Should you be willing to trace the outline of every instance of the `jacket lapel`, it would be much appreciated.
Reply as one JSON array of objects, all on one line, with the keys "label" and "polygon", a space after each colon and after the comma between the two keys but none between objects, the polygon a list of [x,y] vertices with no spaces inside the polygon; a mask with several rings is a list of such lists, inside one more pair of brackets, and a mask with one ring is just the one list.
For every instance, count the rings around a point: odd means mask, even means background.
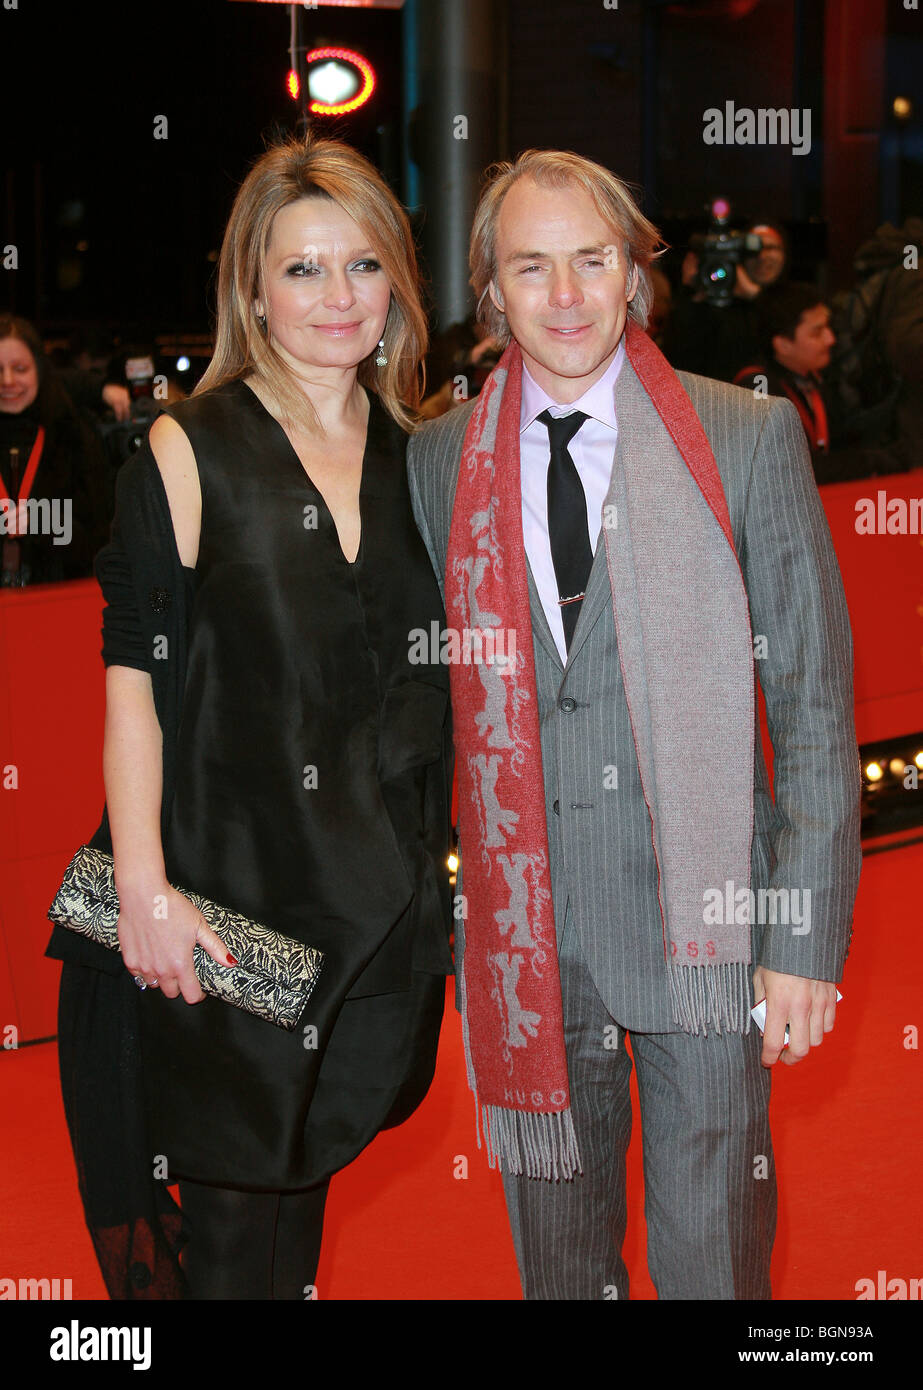
[{"label": "jacket lapel", "polygon": [[563,664],[536,587],[528,557],[526,555],[526,563],[532,632],[534,641],[539,642],[563,673]]}]

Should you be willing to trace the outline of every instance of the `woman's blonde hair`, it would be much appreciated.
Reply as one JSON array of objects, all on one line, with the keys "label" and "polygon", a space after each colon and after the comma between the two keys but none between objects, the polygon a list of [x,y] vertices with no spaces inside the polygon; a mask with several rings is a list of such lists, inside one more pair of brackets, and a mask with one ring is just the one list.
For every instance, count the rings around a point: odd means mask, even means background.
[{"label": "woman's blonde hair", "polygon": [[404,430],[411,430],[422,387],[421,362],[427,343],[427,322],[421,303],[416,252],[407,214],[380,174],[361,154],[341,142],[308,136],[271,147],[250,169],[236,196],[223,240],[217,278],[217,318],[214,355],[194,394],[213,389],[231,380],[253,375],[265,384],[289,424],[316,432],[318,425],[316,414],[257,317],[254,301],[261,296],[273,219],[281,209],[303,198],[329,198],[361,228],[391,285],[391,300],[383,336],[387,366],[377,367],[372,353],[358,365],[358,381],[377,392],[385,409]]},{"label": "woman's blonde hair", "polygon": [[472,286],[476,297],[478,319],[504,347],[511,336],[506,316],[494,304],[488,292],[497,275],[496,232],[502,203],[513,184],[526,176],[543,187],[560,188],[577,185],[589,194],[601,216],[625,243],[628,282],[635,267],[638,272],[638,286],[627,312],[642,327],[646,327],[653,298],[653,289],[648,271],[654,259],[663,252],[659,230],[641,214],[627,185],[604,167],[571,152],[551,150],[526,150],[513,162],[497,163],[488,169],[472,227],[469,259]]}]

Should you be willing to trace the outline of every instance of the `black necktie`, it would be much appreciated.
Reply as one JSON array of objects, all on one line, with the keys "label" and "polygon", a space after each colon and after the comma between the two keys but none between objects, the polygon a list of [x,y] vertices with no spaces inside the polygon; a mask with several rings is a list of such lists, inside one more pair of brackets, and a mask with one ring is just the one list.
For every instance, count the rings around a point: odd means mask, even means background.
[{"label": "black necktie", "polygon": [[536,417],[549,428],[550,457],[547,480],[548,522],[552,559],[557,582],[566,646],[569,651],[594,557],[588,530],[585,492],[567,446],[588,417],[579,410],[563,417],[554,417],[546,410]]}]

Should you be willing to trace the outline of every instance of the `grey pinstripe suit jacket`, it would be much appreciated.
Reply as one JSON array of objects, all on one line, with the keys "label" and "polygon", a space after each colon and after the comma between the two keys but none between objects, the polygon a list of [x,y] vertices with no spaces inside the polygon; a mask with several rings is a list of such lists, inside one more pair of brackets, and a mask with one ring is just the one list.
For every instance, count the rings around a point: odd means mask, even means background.
[{"label": "grey pinstripe suit jacket", "polygon": [[[720,472],[748,597],[754,638],[766,638],[756,667],[763,690],[774,753],[775,804],[770,795],[758,729],[754,745],[754,824],[751,887],[798,889],[801,921],[755,923],[751,930],[752,960],[774,970],[817,979],[840,980],[848,945],[860,867],[858,754],[854,734],[851,636],[841,579],[798,416],[788,401],[755,399],[750,392],[705,378],[678,373],[710,441]],[[541,736],[554,910],[559,940],[567,917],[572,923],[597,987],[610,1013],[622,1026],[645,1032],[673,1031],[649,812],[644,801],[620,668],[604,544],[598,545],[572,648],[563,667],[532,579],[528,576]],[[409,441],[408,464],[414,514],[442,584],[462,444],[474,401],[426,425]],[[659,450],[674,448],[664,428],[650,429],[650,401],[628,362],[615,385],[618,439],[613,468],[621,468],[625,450],[643,450],[646,465],[656,469]],[[464,860],[466,828],[462,809],[461,854]],[[810,919],[805,914],[805,890],[810,889]]]}]

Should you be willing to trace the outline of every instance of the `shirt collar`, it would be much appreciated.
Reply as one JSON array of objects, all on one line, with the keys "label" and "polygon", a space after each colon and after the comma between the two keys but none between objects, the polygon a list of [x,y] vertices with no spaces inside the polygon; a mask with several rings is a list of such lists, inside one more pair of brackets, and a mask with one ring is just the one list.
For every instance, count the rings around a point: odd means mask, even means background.
[{"label": "shirt collar", "polygon": [[577,400],[570,405],[562,405],[554,401],[535,380],[523,362],[520,425],[520,434],[524,432],[544,410],[548,409],[553,416],[562,416],[579,410],[589,417],[613,429],[617,429],[614,398],[614,387],[625,360],[624,334],[613,360],[602,377]]}]

